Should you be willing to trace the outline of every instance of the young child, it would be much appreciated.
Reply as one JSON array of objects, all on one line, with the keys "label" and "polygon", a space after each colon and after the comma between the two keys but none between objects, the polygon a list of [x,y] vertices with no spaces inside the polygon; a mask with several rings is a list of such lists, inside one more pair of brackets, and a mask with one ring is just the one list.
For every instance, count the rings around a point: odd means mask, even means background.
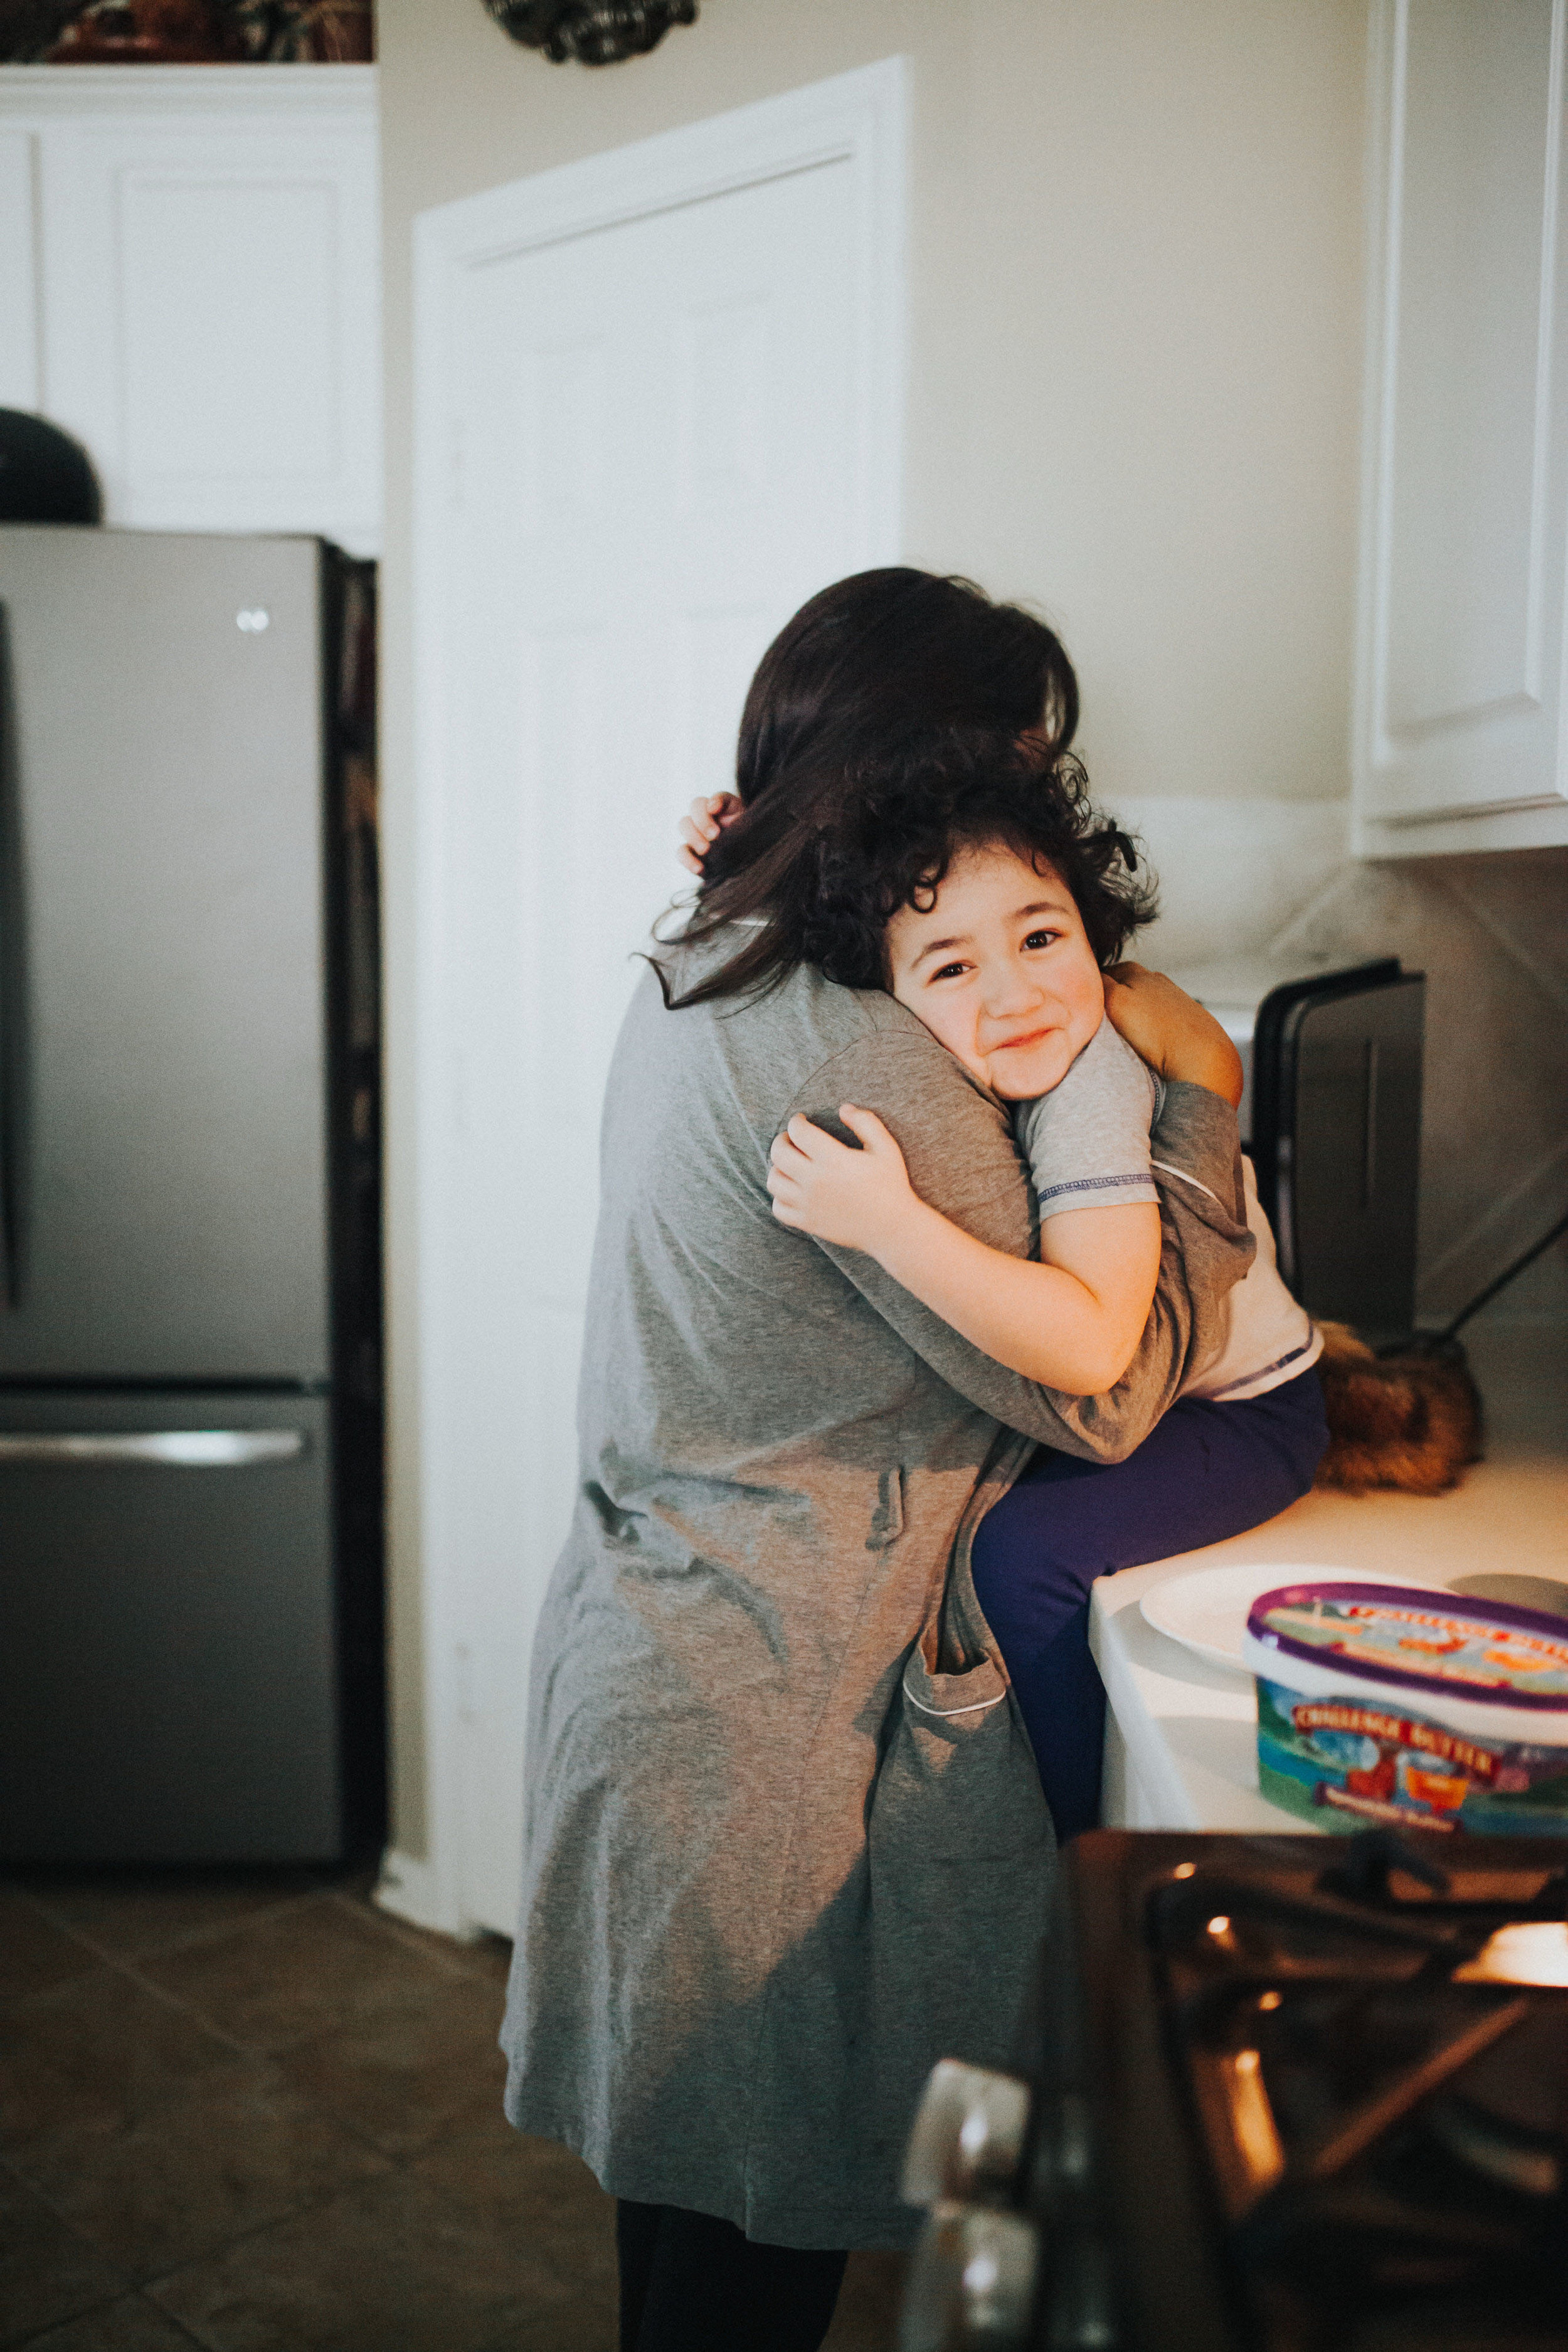
[{"label": "young child", "polygon": [[[921,793],[879,797],[876,822],[894,834],[911,818],[923,837],[915,865],[865,851],[837,849],[832,892],[882,914],[880,981],[990,1092],[1009,1103],[1040,1215],[1038,1262],[993,1251],[918,1198],[896,1140],[878,1117],[847,1102],[838,1113],[858,1150],[800,1117],[773,1142],[768,1184],[780,1222],[841,1246],[861,1249],[978,1348],[1026,1376],[1072,1393],[1093,1394],[1112,1387],[1131,1359],[1154,1298],[1161,1251],[1160,1188],[1195,1181],[1151,1155],[1150,1133],[1164,1084],[1119,1033],[1107,1009],[1138,1035],[1140,1004],[1171,984],[1112,957],[1152,908],[1147,892],[1109,893],[1079,845],[1098,834],[1082,798],[1068,809],[1055,861],[1005,822],[992,827],[958,796]],[[1258,1246],[1253,1266],[1231,1293],[1223,1343],[1189,1369],[1167,1416],[1123,1464],[1097,1465],[1045,1447],[978,1528],[971,1557],[976,1591],[1007,1664],[1061,1842],[1098,1820],[1105,1698],[1087,1642],[1089,1585],[1097,1575],[1194,1549],[1269,1518],[1308,1487],[1328,1436],[1314,1365],[1323,1340],[1279,1277],[1248,1160],[1241,1159],[1247,1213]],[[1242,1076],[1234,1046],[1211,1023],[1208,1064],[1184,1056],[1185,1074],[1237,1105]],[[726,797],[694,803],[681,834],[694,867],[735,806]],[[870,978],[824,964],[829,977]]]},{"label": "young child", "polygon": [[[1113,1386],[1131,1360],[1153,1301],[1161,1249],[1158,1181],[1188,1182],[1182,1171],[1152,1161],[1149,1138],[1163,1085],[1106,1017],[1107,992],[1151,982],[1134,967],[1102,973],[1072,890],[1063,877],[1002,842],[949,845],[949,866],[924,905],[901,905],[885,930],[886,986],[984,1087],[1010,1104],[1039,1213],[1039,1262],[992,1250],[918,1198],[896,1140],[876,1115],[847,1102],[839,1115],[863,1148],[855,1150],[798,1116],[773,1143],[769,1184],[778,1220],[815,1237],[870,1254],[900,1284],[987,1354],[1028,1378],[1073,1394],[1100,1393]],[[1282,1283],[1248,1160],[1243,1160],[1248,1221],[1258,1246],[1253,1266],[1231,1296],[1227,1338],[1217,1354],[1190,1370],[1180,1393],[1216,1400],[1254,1398],[1302,1374],[1321,1352],[1321,1336]],[[1211,1089],[1238,1102],[1242,1071],[1233,1045],[1215,1023]],[[728,810],[710,801],[693,803],[689,831],[721,826]]]}]

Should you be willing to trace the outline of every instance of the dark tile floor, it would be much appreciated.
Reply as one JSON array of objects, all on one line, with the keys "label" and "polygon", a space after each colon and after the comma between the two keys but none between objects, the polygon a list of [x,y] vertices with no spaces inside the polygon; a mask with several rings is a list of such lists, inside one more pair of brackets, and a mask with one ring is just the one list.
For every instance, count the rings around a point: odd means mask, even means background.
[{"label": "dark tile floor", "polygon": [[[468,1947],[405,1927],[372,1907],[366,1877],[205,1875],[110,1879],[31,1873],[0,1877],[0,2347],[59,2352],[613,2352],[616,2316],[611,2205],[582,2165],[560,2148],[512,2134],[500,2114],[500,2063],[495,2046],[508,1953],[498,1938]],[[831,2352],[889,2352],[895,2340],[899,2265],[892,2256],[855,2256],[828,2343]]]}]

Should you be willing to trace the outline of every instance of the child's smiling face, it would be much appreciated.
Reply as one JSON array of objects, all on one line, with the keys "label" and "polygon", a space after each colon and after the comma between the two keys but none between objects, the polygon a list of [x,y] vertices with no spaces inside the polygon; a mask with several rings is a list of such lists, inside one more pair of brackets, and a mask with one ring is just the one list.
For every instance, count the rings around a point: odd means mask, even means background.
[{"label": "child's smiling face", "polygon": [[1024,1100],[1052,1090],[1096,1032],[1104,1014],[1104,983],[1073,897],[1051,867],[1037,868],[1009,847],[994,844],[956,855],[929,911],[901,908],[888,924],[887,942],[890,991],[971,1073],[1005,1100]]}]

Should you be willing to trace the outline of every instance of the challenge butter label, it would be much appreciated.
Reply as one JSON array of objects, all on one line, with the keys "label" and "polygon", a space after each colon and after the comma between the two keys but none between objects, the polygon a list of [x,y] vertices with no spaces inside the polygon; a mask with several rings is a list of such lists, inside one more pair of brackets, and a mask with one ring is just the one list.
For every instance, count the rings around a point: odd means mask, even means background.
[{"label": "challenge butter label", "polygon": [[1450,1761],[1479,1779],[1491,1780],[1498,1769],[1498,1756],[1492,1749],[1417,1718],[1390,1715],[1370,1707],[1331,1701],[1300,1701],[1290,1709],[1292,1727],[1300,1735],[1324,1730],[1351,1731],[1381,1742],[1389,1742]]},{"label": "challenge butter label", "polygon": [[1400,1821],[1434,1828],[1498,1833],[1563,1833],[1568,1827],[1568,1752],[1561,1746],[1479,1739],[1452,1732],[1425,1717],[1352,1699],[1309,1698],[1260,1676],[1258,1681],[1259,1783],[1265,1797],[1323,1828],[1354,1830],[1371,1821]]}]

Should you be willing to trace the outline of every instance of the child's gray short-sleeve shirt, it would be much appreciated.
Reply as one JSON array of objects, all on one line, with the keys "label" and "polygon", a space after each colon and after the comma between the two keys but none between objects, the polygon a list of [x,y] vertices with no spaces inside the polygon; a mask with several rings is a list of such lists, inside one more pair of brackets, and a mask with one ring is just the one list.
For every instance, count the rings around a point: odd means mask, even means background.
[{"label": "child's gray short-sleeve shirt", "polygon": [[1042,1220],[1072,1209],[1159,1202],[1152,1169],[1150,1130],[1163,1100],[1163,1086],[1106,1018],[1053,1091],[1018,1105],[1015,1130],[1031,1171]]},{"label": "child's gray short-sleeve shirt", "polygon": [[[1163,1101],[1163,1084],[1106,1019],[1055,1089],[1016,1108],[1015,1132],[1029,1164],[1042,1222],[1069,1210],[1159,1202],[1150,1143],[1150,1129]],[[1250,1161],[1243,1160],[1247,1217],[1258,1245],[1254,1263],[1226,1300],[1226,1336],[1217,1353],[1198,1363],[1183,1384],[1182,1394],[1236,1402],[1264,1393],[1307,1370],[1321,1351],[1322,1338],[1278,1274],[1272,1234],[1258,1203]],[[1160,1163],[1168,1181],[1194,1181],[1182,1169]]]}]

